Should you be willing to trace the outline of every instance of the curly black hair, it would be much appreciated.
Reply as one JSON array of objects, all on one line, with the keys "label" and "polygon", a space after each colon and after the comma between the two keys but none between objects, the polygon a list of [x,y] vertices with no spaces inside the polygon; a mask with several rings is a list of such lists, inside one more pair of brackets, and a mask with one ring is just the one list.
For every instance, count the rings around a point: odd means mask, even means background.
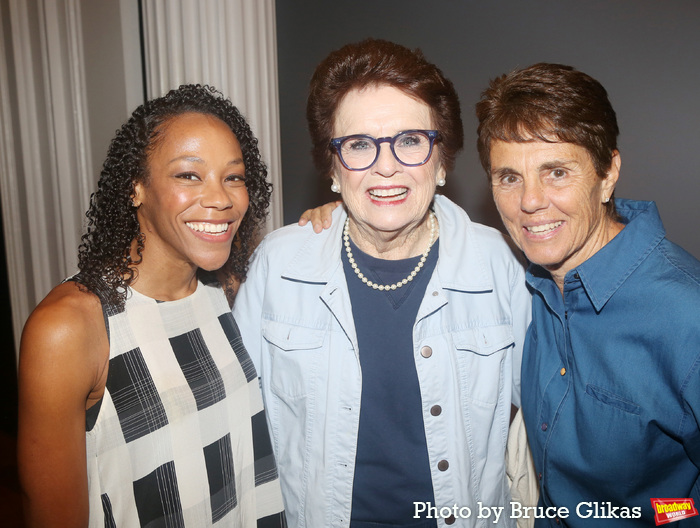
[{"label": "curly black hair", "polygon": [[[214,87],[198,85],[181,85],[161,97],[149,101],[138,107],[112,140],[101,173],[97,191],[92,194],[87,214],[88,224],[78,251],[80,273],[74,278],[78,283],[112,304],[122,307],[126,299],[127,288],[136,277],[136,264],[140,263],[145,240],[137,218],[137,210],[132,203],[135,183],[148,181],[147,157],[156,142],[164,124],[170,119],[185,113],[199,113],[215,116],[228,125],[240,144],[245,166],[246,186],[249,196],[249,207],[233,240],[231,254],[219,273],[232,280],[225,280],[227,295],[231,298],[230,283],[244,281],[248,267],[248,261],[254,247],[257,233],[267,215],[272,187],[267,181],[267,169],[260,156],[257,140],[239,110]],[[131,259],[131,245],[136,239],[138,259]]]}]

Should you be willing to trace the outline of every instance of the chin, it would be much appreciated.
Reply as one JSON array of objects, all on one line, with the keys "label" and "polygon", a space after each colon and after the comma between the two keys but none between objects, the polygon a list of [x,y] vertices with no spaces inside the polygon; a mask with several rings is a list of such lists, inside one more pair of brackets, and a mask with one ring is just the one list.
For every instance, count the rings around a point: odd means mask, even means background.
[{"label": "chin", "polygon": [[561,261],[558,255],[554,255],[547,251],[543,251],[543,248],[533,248],[530,244],[524,243],[526,244],[517,244],[524,253],[527,259],[531,262],[547,269],[551,267],[556,267]]},{"label": "chin", "polygon": [[224,257],[220,257],[208,259],[202,259],[195,263],[199,269],[203,271],[210,272],[218,270],[225,265],[229,258],[229,253]]},{"label": "chin", "polygon": [[540,255],[533,255],[532,258],[525,251],[525,254],[529,261],[551,272],[556,270],[560,268],[562,264],[562,260],[558,258],[548,257]]}]

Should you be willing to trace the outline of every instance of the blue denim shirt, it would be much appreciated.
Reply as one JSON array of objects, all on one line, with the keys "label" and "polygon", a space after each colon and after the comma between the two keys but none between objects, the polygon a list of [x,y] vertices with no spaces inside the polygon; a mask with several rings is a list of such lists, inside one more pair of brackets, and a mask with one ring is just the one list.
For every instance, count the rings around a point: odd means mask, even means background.
[{"label": "blue denim shirt", "polygon": [[[547,272],[537,266],[531,266],[527,275],[533,290],[533,322],[528,333],[523,362],[523,411],[534,461],[541,483],[541,501],[546,506],[568,507],[569,517],[563,521],[569,526],[626,526],[655,525],[650,498],[693,498],[697,507],[700,501],[700,262],[667,240],[654,202],[619,200],[615,203],[626,225],[618,235],[591,258],[566,274],[563,296]],[[642,519],[594,518],[596,502],[598,515],[621,514],[612,507],[641,508]],[[700,516],[682,521],[682,527],[700,526]],[[556,526],[555,521],[544,519],[537,526]]]},{"label": "blue denim shirt", "polygon": [[[336,209],[331,228],[318,235],[310,227],[288,226],[268,235],[255,252],[248,277],[237,295],[233,311],[245,344],[261,378],[262,388],[290,526],[314,528],[348,527],[350,515],[362,385],[356,334],[342,261],[342,231],[346,212]],[[422,399],[422,410],[436,507],[471,507],[471,517],[457,520],[452,526],[493,526],[493,520],[478,520],[478,500],[485,506],[507,506],[510,496],[505,476],[504,457],[512,402],[519,406],[520,362],[531,302],[522,268],[498,231],[471,222],[463,211],[447,199],[437,195],[434,206],[440,228],[439,257],[413,326],[414,357]],[[505,513],[500,517],[499,526],[515,526]],[[441,412],[435,417],[430,409],[439,404]],[[441,518],[437,526],[446,526]]]}]

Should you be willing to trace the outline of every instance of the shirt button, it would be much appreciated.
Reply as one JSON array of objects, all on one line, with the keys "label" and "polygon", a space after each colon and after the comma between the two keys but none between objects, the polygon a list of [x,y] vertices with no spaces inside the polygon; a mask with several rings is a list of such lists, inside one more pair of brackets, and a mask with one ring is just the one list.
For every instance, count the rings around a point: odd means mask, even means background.
[{"label": "shirt button", "polygon": [[432,293],[432,297],[433,296],[435,297],[439,295],[439,292],[437,291],[433,291]]},{"label": "shirt button", "polygon": [[578,272],[576,272],[573,277],[575,278],[573,279],[579,280],[580,278],[580,276]]},{"label": "shirt button", "polygon": [[442,410],[440,405],[433,405],[435,406],[431,407],[430,412],[432,416],[438,416],[441,414]]},{"label": "shirt button", "polygon": [[449,517],[445,518],[445,524],[450,525],[454,524],[456,520],[454,516],[455,515],[450,515]]},{"label": "shirt button", "polygon": [[423,346],[425,347],[422,347],[420,352],[423,358],[428,358],[432,356],[432,351],[431,347],[427,346]]},{"label": "shirt button", "polygon": [[541,428],[542,431],[546,431],[548,427],[547,423],[542,423]]},{"label": "shirt button", "polygon": [[439,470],[444,472],[445,471],[449,468],[449,462],[446,460],[442,460],[438,462],[438,468]]},{"label": "shirt button", "polygon": [[560,371],[561,376],[564,376],[566,373],[566,368],[564,367],[562,367]]},{"label": "shirt button", "polygon": [[554,517],[556,518],[554,519],[556,524],[559,525],[560,523],[560,519],[558,517]]},{"label": "shirt button", "polygon": [[541,482],[542,478],[542,473],[540,473],[542,472],[538,473],[538,480],[540,480]]}]

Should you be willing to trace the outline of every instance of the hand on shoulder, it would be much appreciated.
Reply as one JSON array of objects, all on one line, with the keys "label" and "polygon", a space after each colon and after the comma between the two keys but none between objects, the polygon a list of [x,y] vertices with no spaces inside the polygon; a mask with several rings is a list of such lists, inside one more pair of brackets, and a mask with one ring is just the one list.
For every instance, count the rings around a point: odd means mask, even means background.
[{"label": "hand on shoulder", "polygon": [[342,205],[343,201],[340,200],[328,203],[318,207],[304,211],[301,216],[298,222],[300,226],[304,226],[311,221],[314,232],[319,233],[324,229],[330,228],[332,221],[332,213],[337,207]]}]

